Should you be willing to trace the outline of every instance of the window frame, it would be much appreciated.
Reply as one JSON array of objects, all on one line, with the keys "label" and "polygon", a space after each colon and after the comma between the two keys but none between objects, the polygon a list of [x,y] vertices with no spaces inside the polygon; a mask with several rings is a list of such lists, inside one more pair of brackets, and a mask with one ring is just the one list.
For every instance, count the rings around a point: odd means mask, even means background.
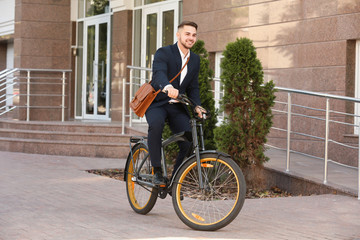
[{"label": "window frame", "polygon": [[217,125],[221,125],[224,120],[225,114],[221,109],[220,100],[221,102],[222,97],[224,94],[224,90],[221,89],[222,84],[220,79],[222,70],[221,67],[221,62],[224,57],[223,54],[223,52],[216,52],[215,55],[215,72],[214,77],[215,75],[214,84],[214,91],[215,109],[219,110],[218,111],[218,115],[217,118],[218,122]]}]

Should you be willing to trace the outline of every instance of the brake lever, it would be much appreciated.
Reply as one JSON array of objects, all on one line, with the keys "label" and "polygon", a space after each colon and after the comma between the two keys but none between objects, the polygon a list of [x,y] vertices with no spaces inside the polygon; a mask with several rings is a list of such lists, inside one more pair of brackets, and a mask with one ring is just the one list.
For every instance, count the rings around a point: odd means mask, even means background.
[{"label": "brake lever", "polygon": [[189,106],[190,104],[187,100],[186,96],[183,94],[179,94],[176,100],[177,100],[186,105]]},{"label": "brake lever", "polygon": [[[176,100],[188,106],[192,106],[194,107],[194,105],[190,99],[184,94],[178,94],[177,98],[174,100]],[[202,119],[205,120],[209,118],[210,116],[210,112],[207,110],[201,107],[205,112],[202,112]],[[194,109],[195,116],[197,116],[197,114],[194,108],[193,111]],[[168,92],[169,91],[165,90],[164,93],[167,94]],[[197,118],[199,118],[198,116]]]},{"label": "brake lever", "polygon": [[[177,98],[173,99],[176,100],[188,106],[192,106],[193,105],[191,101],[187,98],[185,94],[178,94]],[[168,94],[168,91],[166,90],[162,91],[166,94]]]}]

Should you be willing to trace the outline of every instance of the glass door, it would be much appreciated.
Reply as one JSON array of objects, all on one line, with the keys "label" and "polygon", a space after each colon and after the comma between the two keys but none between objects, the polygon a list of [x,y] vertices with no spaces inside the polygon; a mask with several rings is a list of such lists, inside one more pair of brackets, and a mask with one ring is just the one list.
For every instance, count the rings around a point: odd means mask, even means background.
[{"label": "glass door", "polygon": [[[178,3],[174,3],[166,4],[154,7],[150,7],[143,9],[142,21],[143,25],[142,30],[142,50],[141,65],[147,68],[151,68],[154,55],[157,49],[163,46],[174,44],[176,41],[176,30],[178,22]],[[150,78],[149,73],[146,79]]]},{"label": "glass door", "polygon": [[89,119],[109,119],[109,61],[110,53],[109,55],[110,43],[110,19],[107,15],[106,17],[97,18],[85,21],[84,34],[84,47],[83,80],[83,117]]},{"label": "glass door", "polygon": [[[134,20],[133,53],[133,65],[138,67],[147,68],[152,68],[152,64],[155,52],[160,47],[173,44],[176,42],[176,34],[179,18],[179,11],[180,1],[173,1],[169,2],[165,1],[156,1],[156,3],[149,3],[135,9],[134,14]],[[139,71],[136,70],[131,73],[134,80],[133,90],[132,94],[134,95],[138,88],[147,81],[151,80],[151,71]],[[140,118],[133,113],[132,122],[145,122],[145,118]]]}]

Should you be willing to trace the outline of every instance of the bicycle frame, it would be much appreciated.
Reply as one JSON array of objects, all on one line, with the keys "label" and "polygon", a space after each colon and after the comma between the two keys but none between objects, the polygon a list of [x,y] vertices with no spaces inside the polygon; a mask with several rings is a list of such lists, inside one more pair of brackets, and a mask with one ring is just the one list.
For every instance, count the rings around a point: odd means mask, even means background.
[{"label": "bicycle frame", "polygon": [[[154,179],[154,171],[150,161],[148,145],[146,137],[130,137],[130,151],[125,168],[126,172],[125,176],[127,195],[130,205],[135,212],[141,214],[146,214],[152,210],[158,198],[163,199],[170,195],[176,214],[184,224],[196,230],[212,231],[222,228],[227,225],[236,218],[242,207],[245,199],[246,189],[245,179],[240,168],[234,160],[227,154],[213,150],[205,150],[202,124],[201,119],[205,119],[209,116],[206,111],[200,108],[195,108],[192,100],[186,97],[178,98],[181,103],[192,106],[190,123],[191,131],[181,132],[173,135],[161,143],[161,154],[160,159],[164,179],[161,185],[153,183]],[[185,158],[177,169],[173,173],[170,179],[168,177],[167,163],[165,153],[168,146],[173,143],[182,141],[192,142],[191,146]],[[203,115],[198,117],[197,112]],[[191,145],[187,143],[183,145]]]},{"label": "bicycle frame", "polygon": [[[194,153],[189,157],[185,159],[181,165],[182,165],[187,161],[195,156],[197,160],[201,190],[203,187],[203,182],[200,169],[201,169],[200,158],[201,153],[209,152],[214,153],[214,150],[206,151],[204,145],[204,140],[203,133],[202,124],[197,124],[196,119],[192,118],[190,122],[192,130],[192,137]],[[167,167],[165,153],[165,149],[169,144],[180,141],[189,141],[184,132],[180,132],[171,136],[167,139],[162,142],[161,152],[162,154],[161,163],[163,171],[163,175],[167,177]],[[151,176],[141,175],[139,171],[146,161],[150,154],[147,154],[140,163],[136,161],[136,166],[133,166],[136,170],[135,176],[133,176],[138,183],[143,184],[150,187],[156,187],[150,181]],[[142,143],[147,146],[147,140],[146,142],[147,137],[139,136],[134,136],[130,138],[130,149],[131,159],[133,159],[133,155],[131,143],[139,144]],[[173,180],[177,174],[177,170],[170,182],[169,186],[173,185]],[[198,133],[200,137],[201,150],[199,144]],[[149,181],[140,180],[139,178],[145,179]],[[199,133],[196,128],[199,127]]]},{"label": "bicycle frame", "polygon": [[[193,138],[193,146],[195,150],[195,154],[197,162],[197,166],[199,175],[199,179],[200,189],[203,189],[204,187],[203,180],[201,172],[200,151],[198,141],[196,125],[196,121],[195,119],[191,119],[192,132]],[[204,141],[202,138],[202,144],[204,147]],[[203,136],[202,130],[200,135]],[[201,126],[201,131],[202,129],[202,127]]]},{"label": "bicycle frame", "polygon": [[[180,167],[177,169],[179,170],[184,163],[191,159],[195,156],[197,161],[197,166],[199,174],[200,188],[202,189],[204,188],[203,177],[201,173],[201,159],[200,157],[201,153],[206,152],[219,153],[216,151],[205,151],[202,123],[198,124],[196,119],[193,116],[190,120],[192,139],[194,154],[184,160]],[[161,151],[161,163],[164,176],[167,176],[167,167],[165,154],[165,150],[166,146],[172,143],[180,141],[188,141],[188,138],[186,136],[186,132],[182,132],[175,134],[170,137],[162,142]],[[149,154],[142,160],[139,166],[137,161],[135,168],[137,172],[134,180],[141,184],[151,187],[156,187],[151,181],[144,181],[138,178],[140,177],[149,180],[150,176],[140,175],[139,171],[147,159]],[[147,146],[146,137],[135,136],[130,138],[131,159],[133,159],[133,155],[132,150],[131,143],[135,143],[138,144],[142,143]],[[194,106],[189,100],[183,99],[187,97],[183,96],[181,102],[186,105]],[[171,178],[168,187],[172,187],[173,181],[178,171]],[[200,136],[201,150],[199,144],[198,133]],[[224,155],[222,152],[218,154]],[[199,130],[196,128],[199,127]]]}]

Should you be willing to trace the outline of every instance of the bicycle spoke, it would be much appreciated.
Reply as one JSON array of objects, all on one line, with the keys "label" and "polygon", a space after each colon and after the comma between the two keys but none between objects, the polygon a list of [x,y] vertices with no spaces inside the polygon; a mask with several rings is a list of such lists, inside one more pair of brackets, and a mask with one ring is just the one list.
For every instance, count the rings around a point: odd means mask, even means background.
[{"label": "bicycle spoke", "polygon": [[[151,210],[155,203],[157,198],[157,191],[152,188],[138,182],[138,180],[147,181],[152,175],[152,170],[150,160],[148,156],[147,149],[145,145],[138,145],[133,152],[134,153],[127,170],[130,174],[127,177],[127,192],[129,201],[134,211],[140,213],[145,214]],[[134,176],[137,180],[136,181],[132,181]]]},{"label": "bicycle spoke", "polygon": [[216,225],[221,223],[234,209],[239,197],[240,186],[236,174],[230,165],[218,158],[211,158],[201,161],[201,175],[204,185],[200,190],[198,169],[196,163],[189,165],[188,170],[184,173],[183,177],[179,183],[180,190],[184,197],[181,201],[177,201],[186,217],[191,222],[197,225]]}]

